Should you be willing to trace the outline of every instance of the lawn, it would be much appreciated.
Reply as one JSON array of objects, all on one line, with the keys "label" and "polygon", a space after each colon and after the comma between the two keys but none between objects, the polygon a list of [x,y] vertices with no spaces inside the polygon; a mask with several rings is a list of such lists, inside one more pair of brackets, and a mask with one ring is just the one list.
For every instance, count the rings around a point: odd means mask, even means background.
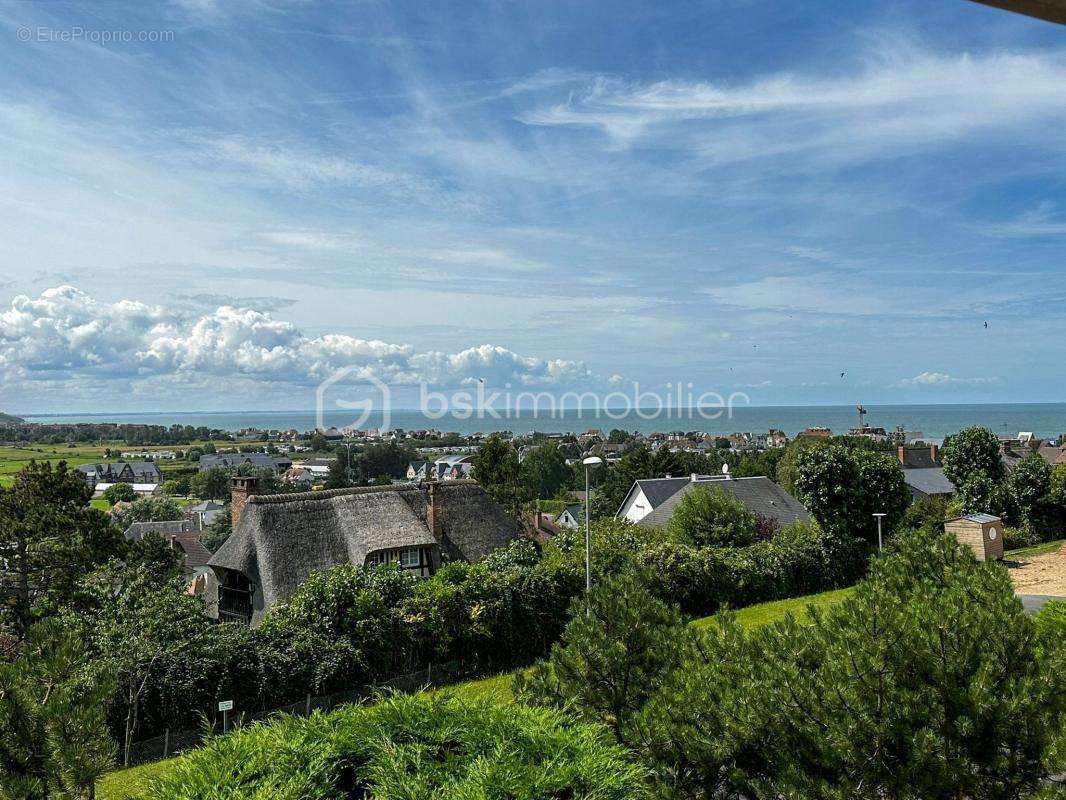
[{"label": "lawn", "polygon": [[13,481],[13,476],[31,460],[52,462],[67,461],[68,465],[75,466],[87,463],[95,463],[103,459],[104,446],[78,446],[34,444],[23,447],[0,446],[0,485],[10,485]]},{"label": "lawn", "polygon": [[[817,594],[759,604],[740,609],[735,612],[736,619],[742,625],[749,628],[756,628],[779,620],[790,613],[802,621],[808,616],[807,609],[812,606],[824,609],[843,600],[852,592],[852,587]],[[709,616],[694,621],[693,625],[698,628],[706,627],[714,623],[714,616]]]},{"label": "lawn", "polygon": [[1062,547],[1066,540],[1060,539],[1028,547],[1005,551],[1004,556],[1005,560],[1015,561],[1021,559],[1048,554]]},{"label": "lawn", "polygon": [[[828,607],[844,599],[852,590],[848,588],[819,594],[766,603],[748,607],[736,612],[737,620],[746,627],[757,627],[771,623],[790,613],[800,618],[805,618],[807,605]],[[97,787],[96,800],[133,800],[147,781],[162,774],[170,768],[175,759],[170,759],[110,773],[102,778]],[[451,692],[469,699],[482,699],[489,698],[505,703],[513,701],[511,683],[514,673],[509,672],[461,683],[441,690]],[[714,617],[706,617],[692,622],[697,628],[713,624]]]}]

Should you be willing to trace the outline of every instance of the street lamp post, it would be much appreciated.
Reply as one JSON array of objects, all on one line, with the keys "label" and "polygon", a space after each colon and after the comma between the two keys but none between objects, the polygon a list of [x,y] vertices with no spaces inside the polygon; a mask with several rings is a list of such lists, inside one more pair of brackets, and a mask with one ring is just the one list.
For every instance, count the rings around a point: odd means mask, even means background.
[{"label": "street lamp post", "polygon": [[878,537],[879,551],[883,550],[882,533],[882,519],[887,515],[883,512],[879,512],[872,515],[877,519]]},{"label": "street lamp post", "polygon": [[582,460],[585,469],[586,485],[585,512],[585,561],[586,583],[585,591],[586,597],[586,616],[590,615],[590,602],[589,597],[591,589],[591,547],[590,524],[590,468],[604,463],[600,457],[591,456]]}]

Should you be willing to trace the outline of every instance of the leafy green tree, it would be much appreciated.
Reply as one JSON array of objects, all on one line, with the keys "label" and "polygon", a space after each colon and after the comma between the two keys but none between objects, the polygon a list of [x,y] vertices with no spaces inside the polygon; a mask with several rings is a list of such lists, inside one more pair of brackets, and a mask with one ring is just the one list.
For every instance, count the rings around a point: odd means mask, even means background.
[{"label": "leafy green tree", "polygon": [[973,426],[962,430],[946,439],[941,452],[944,474],[957,487],[965,483],[978,472],[993,482],[998,482],[1003,479],[1005,473],[997,437],[989,429]]},{"label": "leafy green tree", "polygon": [[114,746],[106,726],[106,706],[114,685],[110,675],[97,663],[89,661],[81,639],[58,619],[48,619],[32,626],[18,656],[10,661],[0,661],[0,796],[14,800],[46,800],[50,798],[84,798],[93,796],[95,780],[113,766]]},{"label": "leafy green tree", "polygon": [[231,471],[221,467],[213,467],[190,476],[189,483],[189,494],[202,499],[224,500],[230,496],[231,476]]},{"label": "leafy green tree", "polygon": [[190,476],[180,476],[182,477],[167,480],[162,483],[163,492],[169,496],[188,496],[190,493]]},{"label": "leafy green tree", "polygon": [[945,520],[949,518],[949,501],[944,496],[926,495],[917,499],[905,512],[902,524],[913,530],[924,530],[936,533],[943,533]]},{"label": "leafy green tree", "polygon": [[956,489],[951,506],[954,511],[964,514],[977,513],[992,513],[1011,521],[1015,520],[1014,504],[1007,485],[1004,481],[993,479],[984,472],[978,471],[971,474],[967,479],[956,485]]},{"label": "leafy green tree", "polygon": [[360,481],[367,482],[383,477],[392,478],[403,478],[410,463],[419,459],[419,452],[409,445],[392,441],[385,443],[373,443],[365,447],[353,460],[355,464],[357,477]]},{"label": "leafy green tree", "polygon": [[575,599],[571,607],[571,619],[560,642],[552,647],[550,659],[539,663],[527,674],[519,673],[515,680],[516,695],[527,702],[573,708],[585,718],[606,724],[623,744],[632,744],[631,720],[642,708],[667,674],[679,664],[689,633],[678,612],[650,594],[641,579],[631,571],[596,585],[589,596],[587,614],[584,598]]},{"label": "leafy green tree", "polygon": [[826,530],[835,530],[876,543],[877,525],[873,513],[886,513],[882,524],[884,533],[890,532],[899,524],[909,504],[909,494],[899,462],[886,454],[860,449],[850,449],[842,444],[832,444],[820,447],[808,447],[799,451],[794,462],[794,492]]},{"label": "leafy green tree", "polygon": [[214,554],[228,539],[232,532],[232,515],[228,502],[223,509],[217,514],[200,537],[201,543]]},{"label": "leafy green tree", "polygon": [[412,592],[417,579],[408,573],[393,567],[366,568],[348,565],[312,574],[283,605],[270,613],[261,628],[263,636],[285,641],[285,649],[292,651],[300,661],[311,668],[305,684],[319,691],[336,687],[369,683],[387,674],[406,650],[407,628],[399,611],[400,602]]},{"label": "leafy green tree", "polygon": [[172,498],[165,496],[145,496],[135,500],[128,505],[112,511],[112,519],[120,528],[125,529],[134,522],[150,522],[174,520],[180,519],[184,516],[182,510]]},{"label": "leafy green tree", "polygon": [[327,477],[324,483],[325,489],[332,489],[345,488],[358,485],[359,481],[358,453],[349,454],[345,448],[339,448],[338,457],[330,463]]},{"label": "leafy green tree", "polygon": [[911,497],[901,465],[895,456],[870,450],[856,449],[851,454],[856,464],[858,480],[857,507],[853,510],[852,533],[875,542],[877,527],[873,513],[884,513],[883,532],[893,531],[901,521],[910,503]]},{"label": "leafy green tree", "polygon": [[1050,525],[1054,517],[1054,502],[1051,492],[1052,469],[1047,460],[1034,452],[1017,464],[1011,472],[1008,479],[1008,485],[1019,512],[1020,520],[1030,532],[1043,534]]},{"label": "leafy green tree", "polygon": [[125,483],[117,483],[108,487],[102,494],[103,499],[111,506],[120,501],[129,502],[135,500],[138,496],[132,485]]},{"label": "leafy green tree", "polygon": [[826,439],[819,439],[807,437],[802,437],[794,440],[785,448],[783,455],[779,458],[776,468],[776,482],[792,494],[796,493],[797,462],[801,455],[809,450],[830,446],[832,442]]},{"label": "leafy green tree", "polygon": [[212,678],[210,661],[203,655],[214,627],[206,615],[201,601],[184,593],[184,586],[178,581],[168,584],[149,583],[156,577],[128,567],[119,567],[95,577],[91,584],[97,601],[95,612],[90,620],[92,659],[105,666],[115,676],[118,689],[112,712],[122,728],[123,758],[128,763],[130,747],[140,729],[146,698],[153,698],[157,716],[180,718],[187,715],[198,688],[208,684]]},{"label": "leafy green tree", "polygon": [[526,498],[522,485],[520,466],[517,453],[511,443],[496,435],[491,435],[477,450],[472,461],[473,476],[485,490],[515,518],[520,518],[522,505]]},{"label": "leafy green tree", "polygon": [[739,500],[719,487],[696,486],[685,494],[676,507],[667,527],[668,532],[674,540],[698,546],[746,546],[754,540],[756,528],[756,519]]},{"label": "leafy green tree", "polygon": [[125,543],[121,533],[103,512],[88,506],[91,492],[80,473],[69,471],[65,462],[57,464],[31,462],[15,476],[12,486],[0,489],[0,561],[3,565],[4,581],[10,600],[3,612],[17,637],[23,636],[34,619],[51,614],[76,602],[83,576],[125,550]]},{"label": "leafy green tree", "polygon": [[853,595],[827,611],[811,613],[811,625],[791,619],[748,633],[728,617],[705,629],[705,638],[647,706],[639,722],[646,754],[670,796],[829,798],[871,800],[886,798],[1017,798],[1031,796],[1049,775],[1062,770],[1053,745],[1066,720],[1066,687],[1061,648],[1042,648],[1033,624],[1013,594],[1009,576],[995,564],[981,564],[950,537],[904,532],[893,542],[895,553],[875,560],[869,579],[859,584]]},{"label": "leafy green tree", "polygon": [[527,495],[534,499],[548,499],[553,497],[571,481],[571,472],[561,451],[553,442],[532,449],[527,453],[520,466],[521,480]]},{"label": "leafy green tree", "polygon": [[852,521],[851,514],[857,504],[858,482],[858,470],[850,452],[844,446],[829,445],[822,447],[802,449],[796,454],[794,476],[794,493],[825,529],[848,530]]}]

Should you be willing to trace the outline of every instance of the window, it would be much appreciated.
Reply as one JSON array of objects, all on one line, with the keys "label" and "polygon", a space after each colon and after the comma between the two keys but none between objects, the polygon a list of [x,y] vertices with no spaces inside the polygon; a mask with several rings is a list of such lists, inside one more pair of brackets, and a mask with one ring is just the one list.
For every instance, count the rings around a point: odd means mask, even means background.
[{"label": "window", "polygon": [[407,568],[417,568],[420,564],[420,551],[417,549],[408,549],[400,552],[400,566]]}]

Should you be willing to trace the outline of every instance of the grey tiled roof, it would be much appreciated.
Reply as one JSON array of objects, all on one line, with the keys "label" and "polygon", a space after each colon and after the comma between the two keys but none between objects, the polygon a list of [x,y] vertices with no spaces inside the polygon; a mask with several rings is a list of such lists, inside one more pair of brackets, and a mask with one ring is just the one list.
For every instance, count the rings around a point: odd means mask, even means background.
[{"label": "grey tiled roof", "polygon": [[293,465],[290,458],[260,453],[237,453],[235,454],[205,454],[200,457],[198,467],[200,471],[205,471],[214,467],[239,467],[246,464],[256,467],[267,467],[279,472],[284,471]]},{"label": "grey tiled roof", "polygon": [[136,522],[131,524],[125,532],[125,539],[132,541],[140,540],[144,535],[152,533],[164,536],[186,533],[194,531],[194,525],[192,521],[185,519],[151,522]]},{"label": "grey tiled roof", "polygon": [[955,493],[955,486],[944,474],[943,468],[937,467],[928,468],[908,469],[903,470],[904,480],[911,488],[924,495],[946,495]]},{"label": "grey tiled roof", "polygon": [[682,498],[697,487],[713,488],[717,487],[733,495],[750,512],[775,521],[783,528],[795,522],[810,522],[811,518],[804,506],[785,490],[765,477],[735,478],[682,479],[683,483],[676,491],[637,524],[648,527],[660,527],[669,521]]},{"label": "grey tiled roof", "polygon": [[691,482],[691,477],[644,479],[636,481],[634,486],[642,490],[652,508],[656,508],[681,489],[686,484]]}]

